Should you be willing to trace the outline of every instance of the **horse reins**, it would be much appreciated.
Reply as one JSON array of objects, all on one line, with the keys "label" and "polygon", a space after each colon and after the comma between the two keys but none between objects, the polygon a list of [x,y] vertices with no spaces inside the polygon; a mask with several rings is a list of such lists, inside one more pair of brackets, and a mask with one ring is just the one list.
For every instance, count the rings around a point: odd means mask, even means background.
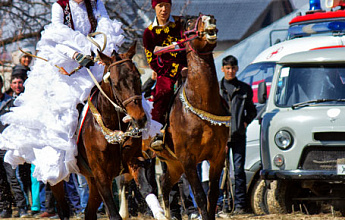
[{"label": "horse reins", "polygon": [[107,72],[110,72],[110,68],[117,65],[121,64],[128,61],[131,61],[131,59],[127,58],[128,59],[123,59],[115,62],[109,65],[107,69]]},{"label": "horse reins", "polygon": [[[126,137],[139,137],[141,132],[141,131],[137,129],[133,129],[130,131],[122,132],[120,122],[120,118],[119,120],[119,124],[120,130],[117,130],[113,131],[107,128],[104,124],[102,120],[102,117],[95,106],[94,106],[89,97],[88,102],[89,106],[92,113],[96,121],[99,125],[101,127],[101,131],[103,134],[108,143],[115,144],[115,143],[119,143],[121,144],[125,141]],[[135,95],[121,102],[114,92],[114,96],[117,102],[119,102],[121,106],[118,105],[108,97],[99,84],[88,68],[86,68],[88,71],[91,77],[101,93],[102,93],[115,108],[116,112],[119,113],[120,111],[126,113],[125,106],[127,105],[131,102],[135,100],[139,100],[143,99],[141,95]],[[130,59],[124,59],[115,62],[109,65],[106,72],[110,72],[110,69],[125,62],[132,62],[132,60]],[[104,76],[103,81],[104,81],[108,80]],[[119,119],[119,115],[118,113],[118,117]],[[111,81],[107,81],[110,82],[111,84]]]},{"label": "horse reins", "polygon": [[[198,31],[198,25],[199,21],[203,15],[201,14],[200,14],[197,20],[193,29],[188,31],[185,31],[184,34],[185,39],[177,42],[175,43],[179,46],[185,43],[187,43],[190,49],[194,52],[201,55],[207,55],[213,53],[211,52],[199,52],[194,49],[190,44],[190,40],[191,41],[201,36],[201,35],[205,33],[203,32]],[[167,49],[165,48],[154,52],[154,54],[165,53],[182,51],[186,50],[185,46],[184,48],[174,49]],[[196,33],[190,37],[186,36],[192,33]]]},{"label": "horse reins", "polygon": [[[205,31],[203,32],[199,32],[198,29],[198,25],[199,21],[203,15],[204,14],[200,14],[197,20],[196,21],[194,28],[195,29],[193,29],[189,31],[185,31],[184,34],[187,40],[187,35],[191,33],[195,33],[195,37],[193,39],[197,38],[201,36],[205,33]],[[187,44],[192,51],[197,54],[201,55],[205,55],[212,54],[212,52],[199,52],[194,49],[191,45],[190,42],[192,40],[188,40],[187,43]]]},{"label": "horse reins", "polygon": [[[120,101],[120,102],[123,106],[124,107],[130,103],[131,102],[137,100],[141,100],[142,98],[142,96],[140,95],[136,95],[132,96],[129,98],[121,102],[116,95],[114,92],[114,95],[118,101]],[[125,62],[132,62],[132,60],[130,59],[122,59],[124,60],[117,61],[109,65],[107,69],[107,72],[110,72],[111,67],[116,67],[116,66]]]},{"label": "horse reins", "polygon": [[[90,97],[88,99],[88,103],[93,115],[97,122],[101,127],[102,132],[106,139],[110,143],[123,143],[126,137],[139,137],[141,131],[136,129],[132,129],[132,131],[123,132],[121,131],[112,131],[104,126],[102,119],[99,113],[95,107],[92,103]],[[125,106],[131,102],[135,100],[141,100],[143,96],[135,95],[121,102],[122,107],[118,105],[110,99],[102,89],[98,82],[88,67],[86,69],[90,76],[93,81],[99,90],[108,100],[115,108],[116,112],[122,112],[126,113]],[[93,43],[101,52],[105,49],[106,43],[106,35],[100,31],[87,35],[87,39]],[[103,34],[104,38],[104,43],[102,49],[99,44],[91,38],[99,34]],[[69,73],[62,67],[55,65],[63,74],[69,76],[75,72],[82,68],[82,66],[79,66]],[[109,72],[110,68],[128,61],[132,62],[132,59],[124,59],[111,64],[108,67],[107,72]],[[44,58],[28,53],[19,48],[21,52],[29,56],[43,60],[48,62],[48,60]],[[115,93],[114,94],[115,98],[119,101],[119,100]],[[95,59],[97,62],[98,55]]]},{"label": "horse reins", "polygon": [[[109,129],[105,126],[103,122],[102,117],[95,106],[94,106],[89,97],[88,102],[91,111],[96,121],[99,125],[104,136],[108,143],[114,144],[116,143],[123,144],[127,137],[141,137],[141,130],[134,128],[130,131],[122,132],[119,113],[120,112],[127,114],[125,107],[127,105],[131,102],[135,100],[141,100],[143,96],[135,95],[121,102],[114,91],[113,91],[115,99],[121,106],[118,105],[108,97],[108,96],[103,90],[96,79],[88,68],[86,68],[90,76],[101,93],[115,108],[119,121],[119,125],[120,131],[113,131]],[[112,83],[108,79],[110,75],[110,69],[125,62],[132,62],[132,60],[127,58],[128,59],[123,59],[115,62],[111,64],[107,67],[107,73],[103,75],[103,83]],[[89,34],[87,38],[94,44],[102,51],[103,51],[105,47],[105,43],[102,49],[100,47],[91,37],[99,34],[103,34],[104,38],[104,43],[106,41],[106,35],[100,32],[97,32],[93,35]]]}]

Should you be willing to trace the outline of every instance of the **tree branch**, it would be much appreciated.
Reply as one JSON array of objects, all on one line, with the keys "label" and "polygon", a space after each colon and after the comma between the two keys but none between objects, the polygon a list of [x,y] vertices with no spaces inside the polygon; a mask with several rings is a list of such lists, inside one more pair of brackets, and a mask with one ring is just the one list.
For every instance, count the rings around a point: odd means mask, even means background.
[{"label": "tree branch", "polygon": [[10,0],[6,1],[0,1],[0,7],[7,7],[11,6],[13,2],[11,1],[13,0]]},{"label": "tree branch", "polygon": [[0,45],[5,45],[15,42],[20,41],[25,39],[34,38],[40,38],[41,31],[38,31],[36,32],[24,34],[19,35],[7,38],[8,39],[0,40]]}]

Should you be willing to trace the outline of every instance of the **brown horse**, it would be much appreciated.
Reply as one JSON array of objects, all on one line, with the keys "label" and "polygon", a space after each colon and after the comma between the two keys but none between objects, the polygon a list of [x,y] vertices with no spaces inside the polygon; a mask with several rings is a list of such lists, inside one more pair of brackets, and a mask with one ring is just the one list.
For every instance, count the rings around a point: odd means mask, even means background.
[{"label": "brown horse", "polygon": [[[110,73],[109,78],[104,77],[101,86],[101,90],[96,91],[89,103],[89,110],[85,117],[84,124],[79,135],[77,164],[81,173],[86,177],[89,188],[89,198],[85,213],[85,219],[97,219],[97,210],[103,200],[109,219],[122,219],[118,212],[118,208],[113,198],[112,187],[112,182],[115,177],[123,173],[130,173],[134,178],[144,198],[148,195],[153,195],[151,186],[149,185],[145,176],[141,142],[141,138],[138,133],[139,129],[145,128],[146,122],[146,116],[142,106],[141,97],[141,91],[140,74],[131,60],[135,53],[135,44],[125,53],[109,57],[101,53],[99,55],[102,62],[106,64],[105,71]],[[58,203],[58,212],[61,219],[69,219],[69,208],[64,198],[63,187],[62,181],[51,188]],[[124,122],[123,118],[128,114],[130,117],[130,123]],[[162,208],[160,214],[156,212],[156,216],[164,216]]]},{"label": "brown horse", "polygon": [[[219,87],[212,52],[216,45],[217,36],[216,21],[213,16],[200,15],[199,17],[193,17],[186,21],[185,35],[188,40],[186,44],[188,71],[186,80],[176,96],[170,112],[169,123],[165,137],[166,149],[160,152],[156,152],[159,157],[164,158],[167,165],[167,171],[164,175],[161,182],[166,216],[170,218],[170,211],[168,207],[169,201],[169,193],[173,185],[178,182],[182,173],[185,173],[190,184],[201,215],[203,220],[210,219],[215,219],[215,212],[219,191],[219,180],[224,165],[226,145],[229,135],[229,125],[230,117],[228,112],[222,103],[222,99],[219,93]],[[209,174],[210,186],[207,199],[196,171],[196,165],[204,160],[208,160],[210,164],[210,170]]]}]

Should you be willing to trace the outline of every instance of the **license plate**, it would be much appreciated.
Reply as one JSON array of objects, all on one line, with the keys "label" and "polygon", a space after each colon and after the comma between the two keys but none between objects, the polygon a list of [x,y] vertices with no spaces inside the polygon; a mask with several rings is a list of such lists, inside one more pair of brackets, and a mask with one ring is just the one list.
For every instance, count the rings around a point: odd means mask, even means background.
[{"label": "license plate", "polygon": [[337,164],[337,175],[345,175],[345,164]]}]

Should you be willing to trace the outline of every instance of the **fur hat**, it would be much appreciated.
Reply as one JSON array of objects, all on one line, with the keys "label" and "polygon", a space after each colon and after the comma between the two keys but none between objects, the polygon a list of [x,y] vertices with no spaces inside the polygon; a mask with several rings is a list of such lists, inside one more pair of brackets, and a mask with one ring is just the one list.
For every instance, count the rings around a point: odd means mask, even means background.
[{"label": "fur hat", "polygon": [[171,0],[152,0],[152,8],[154,9],[156,5],[163,2],[172,4]]}]

